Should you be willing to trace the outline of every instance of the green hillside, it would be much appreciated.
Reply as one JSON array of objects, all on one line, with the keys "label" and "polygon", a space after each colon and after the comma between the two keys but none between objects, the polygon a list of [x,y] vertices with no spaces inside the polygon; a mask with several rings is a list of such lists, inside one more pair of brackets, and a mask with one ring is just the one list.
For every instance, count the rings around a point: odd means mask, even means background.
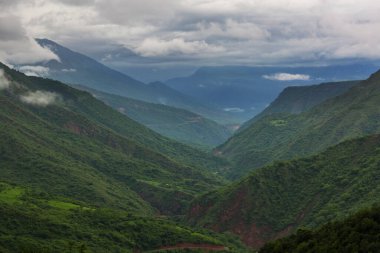
[{"label": "green hillside", "polygon": [[0,224],[0,253],[51,253],[55,252],[72,253],[137,252],[155,250],[165,246],[174,246],[183,243],[191,243],[195,245],[214,245],[227,247],[235,252],[245,252],[245,248],[237,239],[230,236],[217,234],[206,230],[192,229],[166,219],[138,216],[129,212],[105,208],[97,208],[78,201],[49,194],[42,191],[37,191],[7,184],[0,182],[0,213],[1,217]]},{"label": "green hillside", "polygon": [[[60,83],[45,79],[28,77],[4,67],[7,76],[11,81],[11,89],[0,91],[1,106],[0,111],[0,155],[1,180],[44,190],[49,193],[62,195],[99,206],[115,207],[140,213],[153,213],[155,208],[164,213],[181,213],[188,203],[195,195],[220,185],[223,181],[203,170],[182,164],[154,150],[159,150],[173,157],[186,157],[186,159],[200,159],[194,163],[206,162],[208,157],[201,152],[165,138],[138,124],[93,98],[90,94],[76,90]],[[50,100],[51,104],[44,104]]]},{"label": "green hillside", "polygon": [[[6,73],[16,82],[22,83],[36,90],[41,89],[48,91],[58,92],[65,99],[64,107],[72,112],[74,112],[112,131],[137,143],[159,152],[173,159],[192,166],[201,167],[205,169],[214,170],[227,165],[225,161],[199,150],[177,142],[164,137],[134,121],[122,114],[107,106],[102,102],[96,99],[88,93],[71,88],[59,82],[35,77],[27,77],[21,73],[10,69],[4,65],[0,65],[0,67],[5,69]],[[59,122],[60,118],[55,116],[50,119],[48,115],[48,121],[57,120]],[[57,109],[55,106],[53,109]],[[52,108],[47,109],[52,110]]]},{"label": "green hillside", "polygon": [[356,85],[347,92],[339,96],[329,100],[305,112],[298,115],[293,115],[288,113],[272,114],[259,119],[246,129],[237,134],[224,144],[218,148],[215,152],[221,156],[226,157],[235,162],[235,169],[229,173],[233,177],[238,177],[245,174],[252,169],[257,168],[270,163],[276,160],[285,160],[315,153],[335,144],[351,138],[360,137],[369,134],[380,133],[380,115],[378,109],[380,105],[380,72],[374,74],[367,80]]},{"label": "green hillside", "polygon": [[289,236],[289,237],[272,242],[264,246],[260,251],[260,253],[309,253],[341,252],[345,252],[349,253],[360,252],[380,252],[380,209],[378,206],[367,210],[364,210],[342,221],[339,221],[327,224],[320,228],[314,231],[304,230],[299,230],[296,235]]},{"label": "green hillside", "polygon": [[285,88],[275,100],[266,108],[259,114],[252,119],[245,123],[241,128],[242,130],[248,127],[252,124],[259,119],[272,114],[284,113],[297,114],[304,112],[319,104],[320,104],[327,100],[338,96],[346,92],[355,85],[356,85],[361,81],[345,81],[341,82],[323,83],[322,84],[306,86],[292,86]]},{"label": "green hillside", "polygon": [[380,134],[359,139],[350,140],[328,149],[322,153],[306,158],[285,162],[277,162],[270,166],[255,170],[250,176],[231,185],[205,195],[199,198],[192,203],[188,216],[190,223],[214,229],[216,231],[230,231],[240,236],[245,243],[255,248],[263,246],[265,242],[290,234],[299,227],[314,228],[330,221],[344,217],[364,207],[368,207],[380,200]]},{"label": "green hillside", "polygon": [[231,134],[231,131],[225,127],[213,121],[186,110],[159,104],[154,104],[102,92],[86,88],[82,86],[78,86],[78,88],[86,90],[93,94],[98,99],[134,120],[161,134],[165,136],[184,143],[198,147],[210,149],[226,141]]}]

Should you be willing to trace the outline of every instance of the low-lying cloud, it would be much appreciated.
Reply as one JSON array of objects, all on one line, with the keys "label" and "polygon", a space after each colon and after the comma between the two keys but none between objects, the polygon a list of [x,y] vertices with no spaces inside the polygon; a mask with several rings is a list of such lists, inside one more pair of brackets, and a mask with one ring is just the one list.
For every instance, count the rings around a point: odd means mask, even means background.
[{"label": "low-lying cloud", "polygon": [[49,69],[48,67],[40,66],[31,66],[27,65],[19,68],[19,71],[23,72],[26,75],[30,76],[47,77],[49,73]]},{"label": "low-lying cloud", "polygon": [[46,106],[57,103],[60,99],[60,97],[57,93],[45,91],[36,91],[34,92],[29,92],[24,95],[20,96],[21,101],[28,104],[45,107]]},{"label": "low-lying cloud", "polygon": [[240,113],[245,112],[245,110],[241,108],[237,107],[233,107],[229,108],[224,108],[224,111],[229,112],[236,113]]},{"label": "low-lying cloud", "polygon": [[281,73],[274,73],[276,74],[268,75],[263,75],[264,80],[265,79],[277,81],[306,81],[310,80],[310,76],[309,75],[299,74]]},{"label": "low-lying cloud", "polygon": [[1,68],[0,71],[0,90],[8,89],[10,87],[10,83],[9,81],[4,74],[4,72]]}]

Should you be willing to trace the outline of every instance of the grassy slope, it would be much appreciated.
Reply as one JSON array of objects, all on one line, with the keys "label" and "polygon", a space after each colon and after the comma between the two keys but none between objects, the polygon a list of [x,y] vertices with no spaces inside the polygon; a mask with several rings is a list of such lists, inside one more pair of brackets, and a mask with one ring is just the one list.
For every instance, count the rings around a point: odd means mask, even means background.
[{"label": "grassy slope", "polygon": [[[48,192],[60,194],[100,206],[110,206],[143,213],[149,213],[153,211],[149,204],[165,213],[180,213],[194,195],[219,185],[221,181],[204,171],[181,164],[153,150],[161,148],[164,152],[167,145],[177,154],[183,146],[185,151],[192,149],[164,138],[107,107],[88,94],[71,88],[62,84],[45,79],[25,77],[21,74],[7,70],[7,76],[13,78],[13,89],[6,91],[0,91],[1,104],[0,113],[0,127],[1,179],[23,185],[40,188]],[[61,95],[62,101],[50,106],[40,107],[21,103],[18,95],[34,89],[53,91]],[[119,131],[122,135],[107,127],[107,124]],[[150,148],[141,145],[145,142],[147,146],[151,143]]]},{"label": "grassy slope", "polygon": [[18,72],[8,69],[5,65],[0,65],[16,82],[23,83],[34,90],[41,89],[49,91],[58,92],[66,99],[65,107],[98,124],[110,129],[120,135],[136,142],[142,145],[159,152],[173,159],[191,166],[200,167],[211,170],[216,170],[220,167],[226,166],[227,162],[199,150],[177,142],[162,136],[111,108],[107,106],[102,102],[96,99],[88,93],[71,88],[59,82],[48,79],[43,79],[35,77],[28,77]]},{"label": "grassy slope", "polygon": [[363,210],[355,214],[344,220],[327,224],[320,228],[314,231],[304,230],[299,230],[296,235],[293,235],[268,244],[260,250],[260,253],[296,253],[327,252],[380,252],[380,208],[375,206],[370,209]]},{"label": "grassy slope", "polygon": [[48,194],[44,192],[0,183],[0,231],[0,251],[4,253],[45,253],[60,252],[64,253],[85,252],[89,253],[102,252],[137,252],[158,249],[163,246],[171,246],[183,243],[222,245],[230,248],[237,252],[245,252],[244,246],[234,237],[216,234],[206,230],[192,229],[165,219],[152,218],[133,215],[129,212],[102,208],[94,208],[79,201]]},{"label": "grassy slope", "polygon": [[358,84],[361,81],[344,81],[342,82],[322,83],[322,84],[306,86],[291,86],[284,89],[281,93],[265,110],[255,117],[244,124],[241,128],[241,130],[246,129],[259,119],[272,114],[284,113],[297,114],[307,111],[313,107],[322,103],[329,99],[336,97],[343,94],[349,90],[353,86]]},{"label": "grassy slope", "polygon": [[102,100],[108,105],[140,123],[163,135],[181,142],[198,147],[211,148],[222,143],[232,134],[227,128],[213,121],[186,110],[159,104],[154,104],[106,93],[81,87],[79,88],[87,90],[91,93],[98,99]]},{"label": "grassy slope", "polygon": [[249,177],[232,185],[210,193],[194,201],[189,213],[189,220],[194,223],[215,229],[217,231],[231,231],[239,235],[248,244],[256,248],[262,246],[266,241],[289,234],[301,226],[311,228],[319,226],[326,222],[342,217],[379,201],[380,197],[380,135],[375,135],[342,143],[312,157],[285,162],[277,162],[270,166],[255,170]]},{"label": "grassy slope", "polygon": [[355,86],[345,93],[335,98],[329,100],[299,115],[281,114],[275,114],[264,117],[254,123],[253,125],[234,136],[228,141],[217,149],[217,153],[229,158],[236,163],[236,170],[232,171],[231,175],[236,177],[246,174],[249,170],[263,166],[277,160],[281,160],[304,156],[315,153],[340,142],[348,139],[362,136],[368,134],[380,133],[380,115],[378,110],[380,101],[380,71],[365,81]]}]

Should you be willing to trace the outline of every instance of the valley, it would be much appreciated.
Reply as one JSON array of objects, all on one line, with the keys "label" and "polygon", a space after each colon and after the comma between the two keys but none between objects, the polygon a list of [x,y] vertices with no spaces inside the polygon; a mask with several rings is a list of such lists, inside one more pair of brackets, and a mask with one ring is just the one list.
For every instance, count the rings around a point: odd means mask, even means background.
[{"label": "valley", "polygon": [[[30,219],[37,234],[25,234],[22,244],[12,236],[12,244],[2,246],[5,252],[26,247],[53,249],[84,248],[91,250],[107,246],[115,250],[128,241],[128,247],[157,251],[190,250],[201,250],[247,252],[245,246],[257,250],[270,241],[295,233],[300,228],[316,229],[330,221],[339,220],[377,203],[380,196],[378,185],[379,144],[376,103],[378,87],[378,72],[365,81],[325,84],[285,90],[263,113],[249,122],[221,147],[217,156],[166,138],[130,119],[118,107],[137,108],[135,115],[142,115],[141,108],[153,110],[150,117],[164,118],[156,111],[159,107],[165,112],[168,108],[80,87],[92,93],[76,89],[56,81],[28,76],[2,65],[2,74],[9,86],[1,92],[1,143],[0,148],[2,173],[0,198],[4,214],[9,221],[20,222],[21,216]],[[318,125],[321,132],[337,118],[343,123],[346,117],[355,119],[358,125],[350,124],[355,132],[342,125],[347,133],[338,139],[319,138],[309,153],[305,148],[288,153],[307,158],[265,156],[243,152],[245,167],[241,166],[240,156],[229,156],[230,149],[223,146],[235,148],[241,154],[239,148],[250,149],[249,145],[237,142],[242,138],[256,145],[248,133],[269,122],[273,128],[263,128],[252,137],[265,139],[268,134],[280,139],[273,147],[277,149],[293,138],[290,133],[308,132],[309,127]],[[107,238],[88,221],[90,217],[95,222],[107,222],[109,230],[126,217],[124,230],[132,230],[136,223],[141,229],[131,237],[124,232]],[[60,219],[65,219],[69,230],[81,223],[84,231],[72,232],[71,239],[55,230],[62,225]],[[153,226],[157,228],[145,245],[142,241],[147,235],[143,228]],[[258,158],[267,158],[263,164],[272,163],[263,167],[254,161]],[[348,108],[347,103],[352,107],[356,101],[360,114]],[[312,101],[306,95],[318,93],[321,89],[319,97]],[[248,177],[238,174],[243,167],[249,172]],[[80,239],[84,233],[90,233],[93,239]],[[304,139],[310,140],[315,132],[315,127]],[[46,241],[41,229],[51,232]],[[309,103],[301,107],[300,98]],[[164,239],[162,232],[173,237]],[[96,98],[101,99],[114,108],[109,107]],[[194,116],[197,123],[204,118]],[[25,228],[12,227],[15,232]],[[323,118],[325,124],[315,124]],[[187,125],[189,121],[182,121],[179,125]],[[66,237],[67,243],[57,242]],[[364,128],[370,121],[372,128]],[[285,133],[288,139],[280,140]],[[43,216],[33,217],[36,212]],[[36,224],[44,224],[36,229]],[[120,242],[114,243],[114,237]]]},{"label": "valley", "polygon": [[380,1],[286,0],[277,1],[211,0],[127,0],[87,0],[83,1],[61,0],[0,1],[0,253],[343,253],[380,253],[380,50],[379,22]]}]

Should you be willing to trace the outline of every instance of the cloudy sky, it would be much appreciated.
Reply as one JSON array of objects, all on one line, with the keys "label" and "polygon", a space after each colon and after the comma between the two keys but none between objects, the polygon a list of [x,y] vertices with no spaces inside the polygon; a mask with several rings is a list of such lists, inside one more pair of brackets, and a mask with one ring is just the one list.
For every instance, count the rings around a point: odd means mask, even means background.
[{"label": "cloudy sky", "polygon": [[39,47],[31,38],[48,38],[76,50],[110,63],[123,62],[130,64],[187,64],[196,66],[205,65],[266,65],[307,63],[316,64],[356,58],[380,60],[380,1],[368,0],[205,0],[23,0],[0,0],[0,60],[12,64],[28,63],[57,58],[54,54],[47,49]]}]

